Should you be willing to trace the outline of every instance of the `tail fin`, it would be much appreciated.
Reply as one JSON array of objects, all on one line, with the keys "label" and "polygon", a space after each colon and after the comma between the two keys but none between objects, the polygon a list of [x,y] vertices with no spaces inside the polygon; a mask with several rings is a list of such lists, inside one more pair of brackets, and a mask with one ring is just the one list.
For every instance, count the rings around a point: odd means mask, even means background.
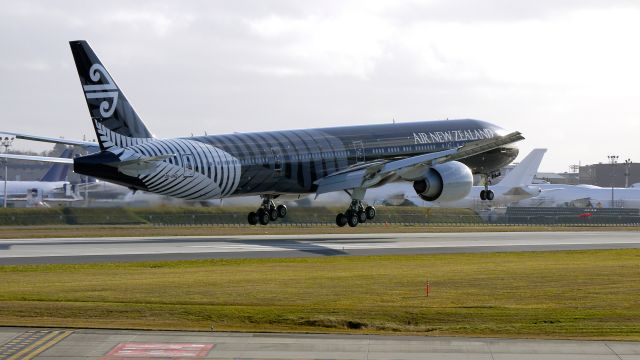
[{"label": "tail fin", "polygon": [[114,146],[123,147],[136,144],[153,136],[139,117],[122,92],[86,41],[71,41],[70,45],[80,80],[99,143],[102,151]]},{"label": "tail fin", "polygon": [[519,186],[531,184],[535,175],[538,171],[541,162],[547,149],[534,149],[514,168],[501,180],[499,184],[505,186]]},{"label": "tail fin", "polygon": [[[48,182],[66,181],[68,171],[73,164],[68,164],[54,163],[39,181]],[[66,148],[60,156],[62,158],[72,158],[73,150]]]}]

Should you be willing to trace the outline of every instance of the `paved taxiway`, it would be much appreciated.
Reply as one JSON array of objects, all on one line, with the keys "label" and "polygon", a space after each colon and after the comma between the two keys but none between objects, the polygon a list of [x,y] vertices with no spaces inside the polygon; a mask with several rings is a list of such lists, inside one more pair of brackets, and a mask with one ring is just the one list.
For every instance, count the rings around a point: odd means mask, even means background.
[{"label": "paved taxiway", "polygon": [[0,349],[17,348],[25,356],[35,355],[35,359],[43,360],[64,359],[95,359],[112,360],[128,358],[159,358],[166,359],[189,358],[220,359],[436,359],[454,360],[459,359],[499,360],[503,359],[570,360],[575,359],[640,360],[640,342],[592,341],[525,340],[501,339],[347,335],[319,335],[179,332],[157,331],[34,329],[0,328]]},{"label": "paved taxiway", "polygon": [[115,261],[196,259],[211,258],[241,258],[363,255],[441,253],[569,250],[640,248],[640,232],[504,232],[482,233],[417,233],[371,234],[307,235],[296,235],[290,236],[274,235],[190,237],[72,238],[28,239],[14,239],[0,240],[0,264],[69,263]]}]

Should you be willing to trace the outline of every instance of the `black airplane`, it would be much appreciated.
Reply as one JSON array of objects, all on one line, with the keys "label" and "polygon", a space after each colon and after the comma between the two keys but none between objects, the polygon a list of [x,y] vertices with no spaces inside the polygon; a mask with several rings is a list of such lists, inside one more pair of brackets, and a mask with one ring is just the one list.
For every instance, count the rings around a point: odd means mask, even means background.
[{"label": "black airplane", "polygon": [[[187,137],[157,140],[142,121],[86,41],[71,41],[70,46],[98,141],[99,151],[72,160],[4,154],[10,158],[73,163],[75,172],[140,190],[186,199],[209,199],[260,194],[262,202],[257,211],[248,213],[248,224],[267,224],[287,215],[287,207],[275,203],[280,199],[293,195],[346,191],[352,199],[347,209],[336,217],[336,225],[354,227],[375,217],[376,209],[362,202],[366,189],[395,181],[410,181],[421,198],[427,201],[452,201],[464,198],[471,189],[474,173],[489,177],[516,158],[518,150],[512,143],[524,139],[518,131],[510,133],[491,123],[470,119],[370,125]],[[94,143],[33,136],[21,134],[22,138],[96,147]],[[492,195],[486,187],[483,196],[488,199]]]}]

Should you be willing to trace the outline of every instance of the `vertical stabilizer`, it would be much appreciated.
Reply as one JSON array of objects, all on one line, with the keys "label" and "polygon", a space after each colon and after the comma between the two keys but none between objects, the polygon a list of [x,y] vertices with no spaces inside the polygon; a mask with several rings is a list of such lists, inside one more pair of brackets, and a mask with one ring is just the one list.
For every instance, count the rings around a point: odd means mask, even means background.
[{"label": "vertical stabilizer", "polygon": [[528,185],[532,184],[534,176],[537,172],[545,153],[546,153],[547,149],[534,149],[515,167],[500,181],[499,185],[512,187]]},{"label": "vertical stabilizer", "polygon": [[[68,172],[72,165],[70,164],[54,163],[39,181],[46,182],[51,182],[66,181]],[[60,156],[62,158],[72,158],[73,153],[72,149],[66,148]]]},{"label": "vertical stabilizer", "polygon": [[153,137],[106,69],[86,41],[71,41],[70,46],[91,117],[101,149],[105,150],[114,145],[122,147],[137,144],[143,139],[147,139]]}]

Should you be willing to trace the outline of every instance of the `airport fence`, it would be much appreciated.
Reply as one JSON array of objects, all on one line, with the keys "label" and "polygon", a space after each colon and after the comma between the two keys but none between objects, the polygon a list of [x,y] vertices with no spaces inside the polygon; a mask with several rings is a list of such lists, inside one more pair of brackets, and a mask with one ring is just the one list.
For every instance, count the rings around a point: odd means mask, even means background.
[{"label": "airport fence", "polygon": [[[396,226],[536,226],[544,225],[565,226],[640,226],[640,210],[636,209],[516,208],[508,208],[500,212],[476,212],[466,209],[456,209],[380,206],[375,219],[360,225],[367,226],[391,225]],[[199,226],[242,227],[247,226],[247,214],[254,208],[225,207],[197,208],[193,207],[156,207],[152,208],[50,208],[0,209],[0,226],[27,226],[50,225],[70,226],[87,225],[136,225],[171,226]],[[291,207],[286,218],[271,223],[270,226],[290,227],[335,226],[335,214],[345,209],[312,207],[313,208]]]}]

